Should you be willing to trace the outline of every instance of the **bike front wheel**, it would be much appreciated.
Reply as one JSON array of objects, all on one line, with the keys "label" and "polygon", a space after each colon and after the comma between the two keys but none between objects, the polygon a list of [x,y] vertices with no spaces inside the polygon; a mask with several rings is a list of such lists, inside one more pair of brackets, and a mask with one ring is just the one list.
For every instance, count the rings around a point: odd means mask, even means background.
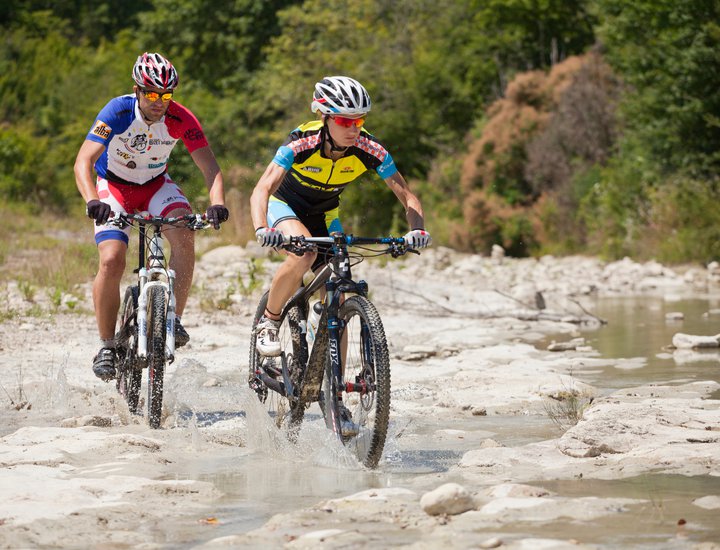
[{"label": "bike front wheel", "polygon": [[163,386],[166,357],[165,356],[165,346],[166,334],[165,330],[166,318],[166,297],[164,288],[157,287],[151,287],[148,302],[148,422],[151,428],[156,429],[160,427],[162,416]]},{"label": "bike front wheel", "polygon": [[341,340],[345,355],[344,364],[344,376],[345,388],[336,388],[344,392],[342,405],[351,413],[353,423],[359,429],[357,435],[343,439],[345,445],[351,448],[362,463],[369,468],[376,468],[382,455],[387,433],[389,421],[391,384],[389,355],[385,333],[379,314],[374,306],[367,298],[360,296],[351,296],[340,306],[339,316],[344,323]]},{"label": "bike front wheel", "polygon": [[130,413],[137,414],[142,378],[142,370],[139,366],[137,355],[137,340],[138,330],[137,323],[138,285],[127,286],[120,313],[120,328],[116,338],[118,357],[118,372],[116,380],[116,387],[127,403]]},{"label": "bike front wheel", "polygon": [[[293,306],[282,319],[278,333],[282,353],[276,357],[261,356],[256,347],[257,341],[257,325],[266,308],[268,296],[265,292],[259,303],[253,321],[250,345],[249,370],[249,385],[278,428],[286,427],[294,433],[304,418],[304,406],[298,403],[296,396],[308,358],[308,348],[302,326],[305,316],[299,306]],[[294,389],[289,393],[283,371],[284,369]]]}]

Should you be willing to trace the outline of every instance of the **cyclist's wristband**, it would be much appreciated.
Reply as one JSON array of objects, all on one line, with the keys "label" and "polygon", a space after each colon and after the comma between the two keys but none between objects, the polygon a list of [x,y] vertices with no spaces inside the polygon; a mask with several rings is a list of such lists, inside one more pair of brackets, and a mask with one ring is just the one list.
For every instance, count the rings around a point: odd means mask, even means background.
[{"label": "cyclist's wristband", "polygon": [[255,233],[261,229],[265,229],[268,227],[266,226],[260,226],[255,229]]},{"label": "cyclist's wristband", "polygon": [[410,231],[427,231],[423,228],[414,228]]}]

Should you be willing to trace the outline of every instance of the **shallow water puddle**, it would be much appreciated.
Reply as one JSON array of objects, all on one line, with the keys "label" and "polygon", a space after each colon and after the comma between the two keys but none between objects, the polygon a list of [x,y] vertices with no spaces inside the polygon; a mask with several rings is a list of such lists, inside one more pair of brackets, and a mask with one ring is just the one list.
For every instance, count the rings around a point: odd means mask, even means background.
[{"label": "shallow water puddle", "polygon": [[[246,402],[247,447],[228,451],[227,456],[202,457],[202,464],[180,466],[177,475],[190,474],[197,479],[211,482],[226,495],[214,507],[219,522],[211,534],[199,535],[201,541],[258,528],[273,515],[315,505],[322,501],[373,488],[403,486],[421,494],[449,481],[464,482],[449,471],[468,450],[475,449],[488,437],[505,446],[512,447],[559,437],[558,428],[545,416],[485,416],[405,421],[393,417],[382,463],[376,471],[364,470],[326,430],[318,411],[309,410],[298,443],[291,445],[252,402]],[[720,333],[720,315],[704,315],[718,306],[717,301],[698,299],[668,302],[660,298],[604,298],[588,309],[609,321],[609,325],[582,334],[602,358],[618,359],[617,363],[571,373],[604,392],[651,383],[677,383],[684,380],[720,380],[719,353],[680,356],[664,349],[677,331],[695,335]],[[686,530],[691,529],[693,542],[719,538],[717,512],[692,505],[693,498],[720,493],[720,478],[650,475],[623,480],[607,481],[597,480],[547,481],[535,483],[563,497],[639,498],[645,503],[629,505],[626,511],[591,523],[566,520],[539,522],[531,528],[524,522],[506,531],[538,537],[574,538],[606,547],[630,545],[639,548],[674,548],[683,543]],[[199,414],[196,424],[205,426],[227,418]],[[666,312],[683,311],[684,321],[666,321]],[[533,343],[540,350],[552,340],[570,339],[564,334]],[[682,519],[688,527],[677,524]]]},{"label": "shallow water puddle", "polygon": [[550,480],[532,484],[566,497],[582,497],[590,495],[600,498],[630,498],[645,501],[641,503],[629,505],[624,513],[585,523],[579,528],[571,522],[557,522],[543,526],[544,535],[565,538],[574,533],[585,543],[595,543],[613,547],[651,548],[672,549],[684,547],[692,542],[718,542],[720,535],[719,515],[717,510],[710,510],[691,504],[700,495],[720,495],[720,478],[708,476],[657,475],[653,474],[618,480]]}]

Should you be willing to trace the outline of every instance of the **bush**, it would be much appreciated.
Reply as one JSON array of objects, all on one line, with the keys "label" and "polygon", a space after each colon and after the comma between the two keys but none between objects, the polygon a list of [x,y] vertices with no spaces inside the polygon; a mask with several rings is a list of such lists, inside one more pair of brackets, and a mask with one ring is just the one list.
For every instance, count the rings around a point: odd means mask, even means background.
[{"label": "bush", "polygon": [[650,193],[650,212],[647,229],[644,233],[638,255],[642,255],[644,251],[655,251],[655,256],[659,261],[668,262],[698,261],[704,263],[720,259],[720,210],[716,207],[720,199],[720,179],[701,181],[687,177],[674,177]]}]

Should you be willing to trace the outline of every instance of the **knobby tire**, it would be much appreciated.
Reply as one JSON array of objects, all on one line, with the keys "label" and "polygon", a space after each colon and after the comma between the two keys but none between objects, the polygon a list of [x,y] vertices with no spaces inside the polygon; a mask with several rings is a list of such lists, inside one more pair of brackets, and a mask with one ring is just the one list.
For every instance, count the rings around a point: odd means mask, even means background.
[{"label": "knobby tire", "polygon": [[340,307],[339,316],[344,323],[343,333],[347,339],[347,350],[344,361],[344,381],[354,383],[365,383],[369,391],[344,393],[344,405],[352,412],[353,422],[360,426],[360,433],[344,441],[345,445],[352,448],[358,458],[366,467],[375,468],[381,459],[389,423],[391,382],[389,353],[385,334],[381,318],[374,305],[364,296],[351,296]]},{"label": "knobby tire", "polygon": [[166,357],[165,356],[165,346],[166,334],[165,330],[166,318],[166,297],[164,289],[160,287],[151,287],[148,303],[149,310],[148,315],[148,422],[151,428],[156,429],[160,427],[162,416],[163,386]]}]

